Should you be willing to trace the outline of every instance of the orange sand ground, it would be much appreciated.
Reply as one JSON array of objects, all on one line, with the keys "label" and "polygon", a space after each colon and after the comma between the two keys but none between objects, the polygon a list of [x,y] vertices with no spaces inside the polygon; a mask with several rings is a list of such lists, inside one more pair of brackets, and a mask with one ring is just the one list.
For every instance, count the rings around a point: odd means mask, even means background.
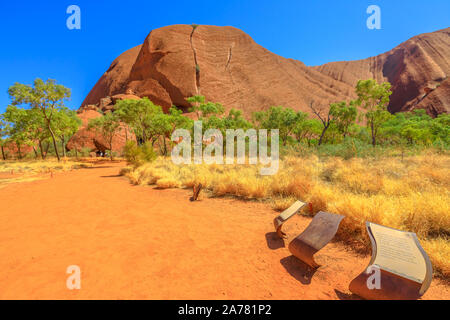
[{"label": "orange sand ground", "polygon": [[[189,200],[191,192],[187,190],[157,190],[152,187],[132,186],[125,178],[117,176],[122,163],[103,163],[92,169],[82,169],[64,173],[56,173],[54,177],[36,181],[12,184],[0,189],[0,299],[350,299],[355,298],[348,290],[348,283],[367,266],[369,258],[356,255],[339,243],[331,243],[320,252],[317,260],[326,265],[313,273],[289,253],[286,240],[285,246],[274,238],[272,220],[277,214],[267,204],[229,199],[203,199],[192,204]],[[432,286],[423,299],[450,299],[450,289],[440,280],[434,279]],[[66,285],[68,265],[78,265],[81,269],[81,290],[67,290]],[[296,216],[286,227],[287,233],[293,237],[306,227],[310,219]]]}]

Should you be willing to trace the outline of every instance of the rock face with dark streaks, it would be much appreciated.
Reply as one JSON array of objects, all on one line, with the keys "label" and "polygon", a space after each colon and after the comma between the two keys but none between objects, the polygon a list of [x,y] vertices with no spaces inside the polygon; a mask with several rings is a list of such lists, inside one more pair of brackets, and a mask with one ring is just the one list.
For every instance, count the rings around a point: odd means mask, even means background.
[{"label": "rock face with dark streaks", "polygon": [[408,111],[419,108],[424,109],[430,114],[434,116],[441,113],[448,113],[450,109],[450,94],[448,77],[450,73],[450,28],[413,37],[390,51],[375,57],[357,61],[343,62],[334,62],[319,66],[314,69],[338,81],[354,86],[359,79],[373,78],[380,82],[389,81],[392,85],[393,93],[390,100],[389,110],[393,112]]}]

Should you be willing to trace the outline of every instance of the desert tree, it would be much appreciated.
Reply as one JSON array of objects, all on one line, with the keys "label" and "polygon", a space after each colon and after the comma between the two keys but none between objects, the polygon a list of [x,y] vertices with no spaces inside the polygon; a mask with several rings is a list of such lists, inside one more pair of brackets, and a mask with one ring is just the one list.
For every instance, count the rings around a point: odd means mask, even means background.
[{"label": "desert tree", "polygon": [[292,109],[279,106],[274,106],[265,111],[254,112],[252,116],[252,120],[257,128],[272,129],[279,129],[279,135],[284,147],[287,143],[289,138],[292,133],[299,118],[302,114],[296,112]]},{"label": "desert tree", "polygon": [[64,102],[70,98],[71,92],[70,90],[62,85],[56,83],[56,81],[51,79],[44,81],[41,79],[37,78],[32,85],[17,83],[10,87],[8,91],[13,105],[17,105],[26,104],[41,111],[45,121],[45,128],[49,131],[58,161],[60,161],[60,157],[57,146],[55,130],[56,125],[55,120],[55,115],[60,109],[64,107]]},{"label": "desert tree", "polygon": [[320,106],[315,106],[315,102],[311,101],[309,105],[310,108],[314,115],[318,116],[317,117],[320,121],[322,125],[322,128],[318,144],[320,146],[322,143],[326,132],[330,127],[333,122],[333,120],[332,116],[330,112],[331,108],[330,107]]},{"label": "desert tree", "polygon": [[72,136],[77,132],[81,124],[81,119],[77,116],[76,112],[65,107],[62,107],[55,115],[55,124],[56,122],[55,132],[59,138],[62,147],[63,157],[66,157],[66,146],[67,142],[70,138]]},{"label": "desert tree", "polygon": [[384,122],[390,119],[391,115],[387,110],[387,107],[389,103],[389,98],[392,93],[390,83],[386,82],[379,84],[373,79],[369,79],[367,80],[359,80],[356,86],[356,93],[358,97],[357,104],[362,107],[365,111],[364,117],[371,134],[372,145],[375,146],[377,142],[377,138],[380,129]]},{"label": "desert tree", "polygon": [[[25,109],[26,119],[27,134],[32,143],[34,152],[37,154],[37,149],[39,149],[40,154],[43,161],[46,157],[50,146],[50,138],[51,140],[50,132],[46,128],[46,124],[45,119],[42,113],[39,109],[35,108]],[[35,147],[37,143],[37,148]]]},{"label": "desert tree", "polygon": [[168,149],[167,141],[170,141],[171,135],[175,129],[186,129],[188,130],[193,128],[193,121],[190,119],[182,115],[182,111],[177,108],[173,106],[169,110],[168,114],[162,113],[155,116],[153,120],[153,131],[152,135],[158,139],[159,143],[160,151],[162,155],[167,155],[169,150]]},{"label": "desert tree", "polygon": [[133,100],[129,99],[125,100],[121,100],[116,103],[114,114],[117,115],[118,119],[127,125],[132,130],[135,135],[137,144],[141,145],[148,141],[154,143],[157,139],[154,133],[154,121],[156,116],[163,114],[163,110],[160,106],[156,105],[146,97],[139,100]]},{"label": "desert tree", "polygon": [[99,133],[105,140],[108,146],[110,153],[110,158],[112,162],[113,158],[113,140],[115,136],[119,133],[122,128],[120,121],[117,115],[111,112],[107,112],[103,116],[90,120],[88,124],[88,129],[90,130],[92,129]]},{"label": "desert tree", "polygon": [[307,117],[306,118],[302,117],[302,119],[297,122],[293,132],[298,142],[302,142],[304,139],[310,147],[313,139],[321,134],[322,130],[322,125],[320,121],[316,119],[312,119]]},{"label": "desert tree", "polygon": [[[434,130],[439,120],[431,118],[430,116],[426,114],[425,110],[420,109],[409,112],[404,112],[395,114],[387,121],[383,124],[380,130],[380,137],[390,142],[398,145],[402,144],[406,144],[410,146],[414,144],[421,144],[427,146],[429,146],[437,140],[438,136]],[[448,125],[447,127],[447,137],[448,135]]]},{"label": "desert tree", "polygon": [[247,130],[253,127],[251,122],[247,121],[244,117],[241,110],[231,109],[226,117],[223,118],[223,127],[226,129],[240,129]]},{"label": "desert tree", "polygon": [[4,160],[6,160],[6,157],[5,146],[8,140],[9,133],[10,129],[9,125],[3,120],[3,115],[0,115],[0,147],[3,161]]},{"label": "desert tree", "polygon": [[355,106],[356,102],[354,100],[347,104],[344,100],[343,102],[335,103],[330,104],[330,114],[336,126],[338,131],[342,134],[344,140],[349,133],[351,126],[355,123],[357,116],[357,109]]},{"label": "desert tree", "polygon": [[221,116],[224,112],[224,108],[222,104],[213,102],[206,102],[205,96],[198,95],[186,98],[186,101],[190,103],[192,107],[188,111],[193,112],[197,115],[197,120],[204,120],[212,116]]},{"label": "desert tree", "polygon": [[171,118],[169,114],[160,113],[154,117],[153,122],[152,120],[153,125],[152,126],[153,132],[152,136],[158,141],[159,148],[162,155],[167,155],[168,151],[166,140],[174,130],[173,126],[171,122]]},{"label": "desert tree", "polygon": [[450,145],[450,114],[440,114],[439,116],[432,120],[431,124],[430,125],[430,129],[432,133],[436,140],[440,141],[448,145]]},{"label": "desert tree", "polygon": [[25,145],[29,145],[32,143],[28,118],[27,110],[11,105],[6,108],[6,110],[3,115],[3,119],[8,123],[9,128],[8,132],[9,140],[15,143],[17,150],[18,158],[22,160],[22,147]]}]

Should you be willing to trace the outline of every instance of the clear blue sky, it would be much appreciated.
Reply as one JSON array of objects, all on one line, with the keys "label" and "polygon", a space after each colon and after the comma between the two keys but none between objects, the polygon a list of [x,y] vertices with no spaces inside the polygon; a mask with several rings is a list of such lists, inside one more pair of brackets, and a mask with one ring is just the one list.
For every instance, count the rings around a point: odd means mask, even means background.
[{"label": "clear blue sky", "polygon": [[[171,24],[201,24],[237,27],[248,33],[255,41],[269,50],[284,57],[298,59],[309,65],[317,65],[332,61],[362,59],[385,52],[413,36],[421,33],[430,32],[450,26],[450,0],[425,1],[421,0],[350,0],[334,1],[316,0],[312,1],[296,0],[289,1],[259,0],[192,0],[188,1],[174,0],[166,1],[138,0],[76,0],[0,1],[0,31],[1,39],[0,62],[0,112],[4,111],[10,100],[6,91],[14,82],[31,83],[35,77],[56,79],[60,83],[72,89],[72,98],[67,105],[74,109],[78,108],[86,95],[117,56],[124,51],[142,43],[151,30]],[[381,7],[382,30],[369,30],[366,26],[367,14],[366,9],[371,3]],[[68,30],[66,26],[66,9],[71,3],[81,7],[81,30]]]}]

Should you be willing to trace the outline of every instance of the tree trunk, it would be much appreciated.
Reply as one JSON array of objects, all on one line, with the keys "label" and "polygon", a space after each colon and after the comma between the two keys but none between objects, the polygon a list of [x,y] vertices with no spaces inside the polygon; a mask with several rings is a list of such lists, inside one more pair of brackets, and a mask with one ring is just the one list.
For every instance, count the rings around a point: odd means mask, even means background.
[{"label": "tree trunk", "polygon": [[318,145],[320,146],[322,144],[323,138],[327,129],[328,129],[329,125],[325,125],[327,126],[324,126],[324,128],[321,134]]},{"label": "tree trunk", "polygon": [[36,146],[33,146],[33,150],[35,154],[35,158],[37,159],[38,157],[38,153],[35,147]]},{"label": "tree trunk", "polygon": [[371,124],[372,143],[373,147],[377,146],[376,145],[376,136],[375,134],[373,122]]},{"label": "tree trunk", "polygon": [[61,137],[61,142],[63,155],[64,159],[66,156],[65,141],[65,140],[64,136]]},{"label": "tree trunk", "polygon": [[60,159],[59,152],[58,152],[56,140],[53,130],[52,130],[49,122],[48,121],[47,125],[52,138],[55,151],[58,161],[59,163]]},{"label": "tree trunk", "polygon": [[20,144],[18,143],[16,143],[18,150],[18,155],[19,159],[22,159],[21,151],[20,146]]},{"label": "tree trunk", "polygon": [[6,156],[4,151],[4,147],[2,144],[1,148],[2,156],[3,160],[6,160]]},{"label": "tree trunk", "polygon": [[164,147],[164,156],[167,156],[167,146],[165,137],[163,137],[163,141],[164,145],[163,143]]},{"label": "tree trunk", "polygon": [[39,142],[39,147],[41,155],[42,160],[45,160],[45,157],[42,145],[42,141],[40,139]]},{"label": "tree trunk", "polygon": [[50,145],[47,141],[45,152],[44,155],[45,159],[46,157],[47,156]]},{"label": "tree trunk", "polygon": [[109,144],[110,150],[110,160],[113,161],[113,157],[112,144],[112,139],[111,139]]}]

